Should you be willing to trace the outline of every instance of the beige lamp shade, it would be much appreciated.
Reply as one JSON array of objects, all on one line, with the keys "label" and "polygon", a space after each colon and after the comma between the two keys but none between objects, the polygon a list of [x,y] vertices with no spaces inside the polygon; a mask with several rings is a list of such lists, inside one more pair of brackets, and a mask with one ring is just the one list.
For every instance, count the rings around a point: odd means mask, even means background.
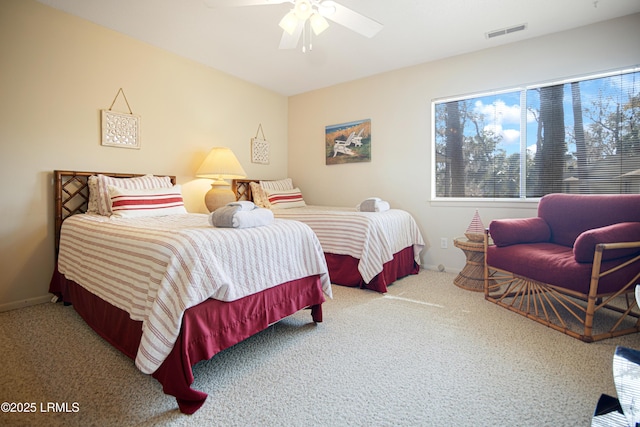
[{"label": "beige lamp shade", "polygon": [[224,179],[229,179],[242,178],[246,177],[246,173],[237,159],[232,150],[226,147],[213,147],[202,164],[196,172],[196,176],[203,178]]},{"label": "beige lamp shade", "polygon": [[246,178],[246,173],[237,159],[232,150],[226,147],[214,147],[209,153],[202,164],[196,172],[196,177],[214,179],[212,187],[205,196],[205,203],[209,211],[212,212],[216,209],[229,203],[235,201],[235,196],[226,179]]}]

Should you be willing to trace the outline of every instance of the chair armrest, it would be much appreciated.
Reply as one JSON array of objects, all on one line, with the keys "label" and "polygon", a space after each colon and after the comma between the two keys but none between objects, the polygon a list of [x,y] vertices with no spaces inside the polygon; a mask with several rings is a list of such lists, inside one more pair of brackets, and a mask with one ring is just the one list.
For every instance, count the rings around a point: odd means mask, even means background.
[{"label": "chair armrest", "polygon": [[597,245],[604,244],[603,248],[602,261],[606,261],[633,255],[640,252],[640,222],[625,222],[588,230],[579,235],[575,242],[573,250],[576,261],[582,263],[592,263]]},{"label": "chair armrest", "polygon": [[495,245],[500,247],[524,243],[535,243],[548,242],[551,237],[551,231],[546,221],[540,217],[531,217],[533,218],[513,219],[503,219],[490,221],[489,232]]}]

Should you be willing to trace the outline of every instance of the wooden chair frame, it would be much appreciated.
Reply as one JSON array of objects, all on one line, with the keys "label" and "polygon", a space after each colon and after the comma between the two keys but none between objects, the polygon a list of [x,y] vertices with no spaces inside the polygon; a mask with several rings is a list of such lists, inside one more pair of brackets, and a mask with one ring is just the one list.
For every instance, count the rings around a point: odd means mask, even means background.
[{"label": "wooden chair frame", "polygon": [[[640,266],[640,254],[605,271],[601,271],[603,251],[626,248],[640,248],[640,242],[626,242],[600,244],[596,246],[588,294],[540,282],[488,265],[485,256],[484,275],[484,291],[485,299],[509,310],[585,342],[593,342],[608,338],[640,332],[640,308],[635,298],[635,286],[640,283],[640,269],[632,280],[620,287],[617,292],[606,294],[597,292],[600,278],[626,267],[633,265]],[[485,230],[485,253],[490,240],[488,230]]]}]

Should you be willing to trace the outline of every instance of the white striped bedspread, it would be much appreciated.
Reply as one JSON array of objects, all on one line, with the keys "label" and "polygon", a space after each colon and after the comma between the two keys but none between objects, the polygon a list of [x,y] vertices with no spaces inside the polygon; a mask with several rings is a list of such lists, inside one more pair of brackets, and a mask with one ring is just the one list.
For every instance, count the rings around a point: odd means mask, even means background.
[{"label": "white striped bedspread", "polygon": [[383,264],[393,259],[393,255],[403,249],[413,245],[415,262],[420,263],[420,253],[426,245],[414,219],[409,213],[403,210],[393,209],[383,212],[359,212],[354,208],[319,206],[309,205],[305,207],[273,210],[275,217],[285,219],[297,220],[309,225],[319,238],[324,252],[343,255],[349,255],[359,260],[358,269],[364,281],[368,283],[378,274],[383,271]]},{"label": "white striped bedspread", "polygon": [[184,311],[210,298],[225,301],[232,301],[288,281],[320,274],[324,293],[331,299],[332,293],[325,259],[318,239],[308,226],[291,221],[277,220],[267,226],[243,229],[215,228],[208,224],[208,214],[184,214],[159,217],[129,218],[115,218],[86,214],[78,214],[67,218],[62,225],[58,266],[60,272],[104,300],[130,314],[131,319],[143,322],[141,342],[135,360],[136,365],[143,373],[154,373],[171,351],[179,333]]}]

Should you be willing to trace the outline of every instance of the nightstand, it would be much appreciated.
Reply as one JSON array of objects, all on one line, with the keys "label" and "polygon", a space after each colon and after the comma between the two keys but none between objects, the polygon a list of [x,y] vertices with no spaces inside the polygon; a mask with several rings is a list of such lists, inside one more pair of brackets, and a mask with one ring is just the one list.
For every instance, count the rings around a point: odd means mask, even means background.
[{"label": "nightstand", "polygon": [[459,287],[471,291],[484,292],[484,242],[471,241],[466,238],[456,238],[454,241],[454,246],[462,250],[466,257],[466,264],[462,270],[454,280],[454,284]]}]

